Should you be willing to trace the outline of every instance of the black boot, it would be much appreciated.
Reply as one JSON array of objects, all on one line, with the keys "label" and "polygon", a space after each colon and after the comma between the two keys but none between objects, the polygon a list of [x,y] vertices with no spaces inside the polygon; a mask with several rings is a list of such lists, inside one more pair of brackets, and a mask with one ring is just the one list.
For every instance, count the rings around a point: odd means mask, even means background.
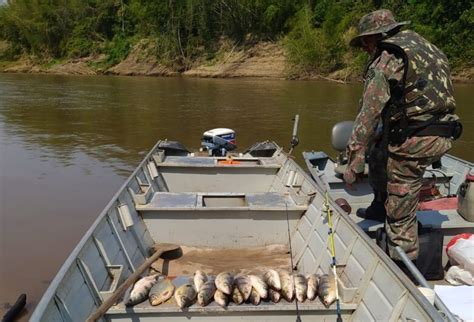
[{"label": "black boot", "polygon": [[356,211],[356,215],[359,217],[366,219],[379,221],[381,222],[385,222],[386,214],[386,210],[383,202],[378,201],[374,200],[368,208],[360,208]]},{"label": "black boot", "polygon": [[[417,281],[413,275],[404,263],[403,261],[397,260],[393,260],[394,262],[405,274],[415,285],[419,285],[418,281]],[[416,267],[416,260],[412,260],[413,263]]]}]

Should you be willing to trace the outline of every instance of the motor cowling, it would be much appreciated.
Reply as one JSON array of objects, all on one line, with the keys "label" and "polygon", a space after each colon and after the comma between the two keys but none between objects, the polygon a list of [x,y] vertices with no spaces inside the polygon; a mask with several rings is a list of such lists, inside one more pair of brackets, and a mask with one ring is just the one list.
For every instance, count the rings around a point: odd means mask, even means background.
[{"label": "motor cowling", "polygon": [[458,194],[458,213],[465,219],[470,222],[474,222],[474,169],[471,169],[469,173],[467,174],[464,182],[459,186],[457,196]]},{"label": "motor cowling", "polygon": [[201,141],[201,149],[204,151],[208,151],[210,156],[225,156],[229,150],[231,151],[237,148],[235,131],[231,129],[225,128],[216,128],[204,132]]}]

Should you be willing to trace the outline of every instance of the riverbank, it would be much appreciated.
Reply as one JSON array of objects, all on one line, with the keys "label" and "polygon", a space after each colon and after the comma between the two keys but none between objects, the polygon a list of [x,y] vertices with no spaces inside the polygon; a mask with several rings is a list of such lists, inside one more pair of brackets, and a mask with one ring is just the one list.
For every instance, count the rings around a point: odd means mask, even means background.
[{"label": "riverbank", "polygon": [[[24,56],[15,61],[0,61],[0,72],[7,73],[36,73],[66,75],[109,75],[132,76],[155,76],[172,77],[176,76],[212,78],[235,78],[246,77],[280,79],[321,79],[343,83],[361,81],[361,72],[353,68],[347,68],[328,73],[321,74],[316,71],[301,71],[290,66],[283,46],[277,42],[259,42],[250,46],[239,46],[228,43],[223,44],[214,57],[201,57],[185,66],[168,66],[161,63],[157,57],[153,55],[153,51],[149,42],[142,40],[135,45],[125,59],[116,64],[111,66],[107,64],[107,56],[101,55],[58,61],[39,61],[31,56]],[[453,71],[453,81],[459,83],[474,83],[474,68],[470,67]]]}]

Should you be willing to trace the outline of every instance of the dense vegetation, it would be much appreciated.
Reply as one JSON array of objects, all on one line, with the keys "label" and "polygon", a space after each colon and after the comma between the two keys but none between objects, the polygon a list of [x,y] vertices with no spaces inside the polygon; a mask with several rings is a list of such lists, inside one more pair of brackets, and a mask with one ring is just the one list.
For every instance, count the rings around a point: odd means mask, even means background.
[{"label": "dense vegetation", "polygon": [[288,57],[294,72],[329,72],[343,68],[360,68],[366,58],[358,51],[353,50],[347,45],[350,38],[356,34],[356,25],[362,15],[378,8],[390,8],[398,20],[412,20],[411,27],[439,46],[446,52],[455,68],[472,67],[474,59],[474,8],[471,0],[374,0],[370,1],[354,0],[105,0],[7,0],[7,4],[0,7],[0,38],[4,43],[0,59],[16,59],[23,54],[31,55],[46,62],[54,59],[75,58],[106,53],[107,64],[112,65],[125,57],[135,42],[145,38],[153,42],[154,54],[164,64],[185,70],[197,59],[212,59],[223,40],[229,40],[243,46],[262,40],[282,41],[288,52]]}]

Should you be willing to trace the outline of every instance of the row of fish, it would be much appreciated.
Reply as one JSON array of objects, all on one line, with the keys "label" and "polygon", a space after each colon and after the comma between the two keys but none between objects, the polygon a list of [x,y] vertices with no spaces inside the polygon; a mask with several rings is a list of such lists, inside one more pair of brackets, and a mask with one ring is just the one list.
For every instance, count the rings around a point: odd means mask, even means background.
[{"label": "row of fish", "polygon": [[[335,299],[335,282],[333,277],[329,275],[325,275],[319,276],[315,274],[311,274],[307,276],[300,274],[290,274],[285,271],[276,271],[272,269],[267,269],[263,275],[264,276],[239,274],[235,276],[229,272],[225,272],[218,274],[215,278],[207,275],[201,271],[197,271],[194,276],[194,288],[197,293],[197,301],[201,306],[205,306],[211,302],[212,298],[221,306],[225,307],[231,301],[237,304],[247,302],[258,305],[262,299],[268,299],[274,303],[278,303],[282,297],[289,302],[293,301],[295,297],[299,302],[303,302],[307,299],[313,301],[318,294],[325,306],[329,306]],[[179,302],[191,302],[192,294],[188,294],[189,298],[185,301]]]},{"label": "row of fish", "polygon": [[214,300],[219,306],[226,307],[231,301],[238,305],[245,302],[257,305],[263,300],[267,299],[277,304],[282,298],[289,302],[296,298],[299,302],[303,302],[307,299],[311,301],[318,295],[323,303],[328,307],[335,299],[335,282],[332,275],[321,275],[311,274],[307,276],[300,274],[293,274],[283,271],[278,272],[268,268],[262,276],[239,274],[235,275],[229,272],[223,272],[215,276],[208,275],[201,271],[196,271],[192,280],[176,288],[172,282],[163,275],[157,274],[142,278],[133,285],[127,292],[124,299],[125,305],[131,306],[149,299],[151,305],[158,305],[167,301],[174,295],[175,301],[180,308],[188,307],[196,302],[202,306],[206,306]]}]

